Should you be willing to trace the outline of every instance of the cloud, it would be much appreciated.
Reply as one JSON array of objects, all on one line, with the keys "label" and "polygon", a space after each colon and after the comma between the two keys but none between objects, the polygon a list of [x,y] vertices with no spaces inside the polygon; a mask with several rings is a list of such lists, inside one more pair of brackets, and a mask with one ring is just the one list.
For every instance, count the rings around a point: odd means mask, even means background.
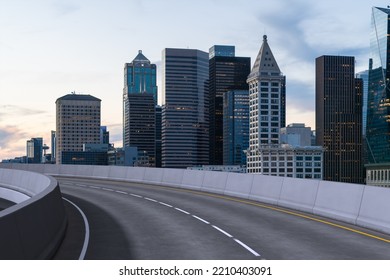
[{"label": "cloud", "polygon": [[26,151],[26,139],[28,138],[28,134],[15,126],[6,126],[4,127],[0,127],[0,160],[4,159],[13,158],[15,157],[15,155],[21,156],[25,155]]},{"label": "cloud", "polygon": [[57,1],[53,3],[53,7],[55,11],[57,16],[65,16],[73,13],[79,10],[80,8],[80,7],[68,2],[61,1]]},{"label": "cloud", "polygon": [[8,118],[12,118],[18,116],[32,116],[46,114],[47,112],[42,110],[23,107],[14,105],[0,105],[0,121],[1,121]]}]

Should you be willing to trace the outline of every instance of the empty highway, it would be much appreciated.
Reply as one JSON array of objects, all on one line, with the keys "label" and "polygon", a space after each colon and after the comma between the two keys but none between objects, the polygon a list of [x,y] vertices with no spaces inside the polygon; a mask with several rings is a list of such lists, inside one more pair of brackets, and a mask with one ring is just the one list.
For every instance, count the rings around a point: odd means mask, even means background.
[{"label": "empty highway", "polygon": [[143,260],[184,259],[305,259],[328,259],[332,260],[345,259],[390,259],[390,236],[328,219],[299,212],[247,200],[187,190],[122,182],[117,182],[92,179],[58,178],[69,218],[69,223],[65,239],[55,258],[60,259],[139,259]]}]

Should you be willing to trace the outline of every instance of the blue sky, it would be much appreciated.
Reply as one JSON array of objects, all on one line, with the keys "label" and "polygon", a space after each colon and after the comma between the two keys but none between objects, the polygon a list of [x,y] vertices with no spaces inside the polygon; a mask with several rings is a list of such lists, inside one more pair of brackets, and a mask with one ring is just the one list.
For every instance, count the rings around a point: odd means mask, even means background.
[{"label": "blue sky", "polygon": [[[122,146],[122,99],[124,63],[131,62],[140,49],[154,64],[161,65],[161,51],[167,47],[200,49],[206,51],[214,44],[236,45],[236,56],[250,56],[253,63],[262,42],[263,33],[267,34],[269,43],[280,68],[287,78],[287,123],[302,122],[314,128],[315,117],[314,64],[315,58],[322,55],[350,55],[356,57],[356,71],[364,71],[368,66],[371,10],[372,6],[387,7],[388,1],[322,0],[318,1],[300,0],[196,0],[113,0],[109,1],[93,0],[0,0],[0,160],[25,155],[26,140],[32,137],[43,137],[46,144],[50,145],[50,131],[55,129],[55,99],[71,92],[90,94],[102,99],[102,125],[107,125],[116,147]],[[159,68],[158,75],[160,81],[161,73]]]}]

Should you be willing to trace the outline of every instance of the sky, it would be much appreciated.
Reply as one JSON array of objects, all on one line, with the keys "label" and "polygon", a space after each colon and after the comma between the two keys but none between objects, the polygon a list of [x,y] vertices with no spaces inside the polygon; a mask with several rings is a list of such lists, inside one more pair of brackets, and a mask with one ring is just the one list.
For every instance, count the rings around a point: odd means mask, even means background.
[{"label": "sky", "polygon": [[117,147],[122,147],[122,97],[124,81],[124,64],[133,61],[139,50],[158,67],[158,86],[161,90],[161,61],[163,48],[188,48],[206,51],[213,45],[235,45],[237,56],[250,57],[253,66],[265,33],[281,72],[286,75],[287,123],[303,123],[315,130],[315,58],[324,55],[343,55],[354,56],[356,60],[356,73],[368,69],[371,11],[373,6],[386,7],[390,2],[381,0],[242,0],[109,0],[0,0],[0,160],[26,155],[26,141],[34,137],[43,137],[46,144],[50,147],[50,131],[55,129],[55,101],[68,93],[90,94],[102,100],[102,115],[101,124],[107,126],[110,133],[110,141]]}]

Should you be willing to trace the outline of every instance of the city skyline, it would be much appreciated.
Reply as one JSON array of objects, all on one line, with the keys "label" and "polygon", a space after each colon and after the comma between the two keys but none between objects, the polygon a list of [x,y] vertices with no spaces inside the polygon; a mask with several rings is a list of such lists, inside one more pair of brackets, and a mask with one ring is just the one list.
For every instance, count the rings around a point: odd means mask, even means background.
[{"label": "city skyline", "polygon": [[[123,64],[129,61],[141,50],[157,67],[159,94],[161,94],[161,68],[162,50],[169,47],[198,49],[206,52],[212,45],[235,45],[236,56],[250,57],[253,65],[263,34],[267,34],[272,44],[273,53],[278,57],[278,63],[287,79],[287,117],[286,124],[296,122],[305,124],[314,128],[315,80],[314,62],[316,57],[326,54],[355,56],[356,62],[356,73],[368,69],[371,10],[372,6],[385,7],[389,3],[382,1],[369,1],[365,3],[325,1],[318,2],[302,1],[275,1],[268,3],[261,1],[211,1],[183,2],[171,0],[162,2],[152,0],[142,1],[84,1],[80,3],[76,1],[38,1],[33,3],[21,0],[6,3],[0,0],[0,61],[0,160],[25,155],[26,140],[36,137],[43,137],[46,144],[50,144],[50,132],[55,129],[55,99],[74,91],[93,95],[102,100],[102,125],[106,125],[116,147],[122,146],[122,113]],[[345,14],[346,9],[354,11]]]}]

